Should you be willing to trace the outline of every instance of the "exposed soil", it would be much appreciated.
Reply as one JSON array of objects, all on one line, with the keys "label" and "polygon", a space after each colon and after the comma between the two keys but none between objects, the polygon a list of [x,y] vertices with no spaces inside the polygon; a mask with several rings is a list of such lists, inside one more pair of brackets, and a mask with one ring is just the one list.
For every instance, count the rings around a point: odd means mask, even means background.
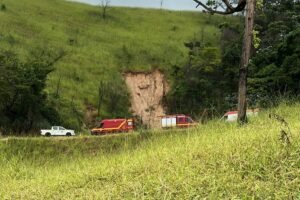
[{"label": "exposed soil", "polygon": [[91,128],[95,126],[96,122],[97,112],[97,110],[93,105],[86,103],[86,111],[84,117],[84,124],[85,122],[84,126]]},{"label": "exposed soil", "polygon": [[165,115],[165,110],[162,103],[163,97],[168,93],[169,87],[164,74],[159,70],[155,70],[151,72],[126,72],[124,75],[125,80],[131,94],[131,108],[134,114],[140,117],[142,121],[142,123],[152,128],[156,128],[160,127],[160,116]]}]

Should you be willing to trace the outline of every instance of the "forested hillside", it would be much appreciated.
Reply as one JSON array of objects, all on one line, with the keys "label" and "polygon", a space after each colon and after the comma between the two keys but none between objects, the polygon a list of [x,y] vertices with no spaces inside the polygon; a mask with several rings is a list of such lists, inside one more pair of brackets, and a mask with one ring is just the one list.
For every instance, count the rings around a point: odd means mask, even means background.
[{"label": "forested hillside", "polygon": [[[41,96],[47,96],[47,104],[58,112],[58,115],[48,109],[43,113],[51,113],[53,119],[59,116],[66,126],[79,129],[84,123],[84,118],[87,110],[97,108],[98,101],[99,85],[105,82],[113,88],[108,90],[104,104],[101,109],[101,117],[129,116],[129,95],[122,79],[122,72],[130,70],[137,71],[149,71],[154,68],[164,69],[171,80],[172,78],[169,72],[172,66],[182,66],[188,61],[188,48],[183,44],[195,41],[200,41],[218,49],[220,40],[219,24],[235,20],[230,17],[223,17],[191,12],[176,12],[161,10],[118,8],[109,8],[104,20],[101,8],[58,0],[29,0],[19,1],[5,0],[0,2],[2,7],[0,13],[0,38],[1,52],[9,52],[15,54],[12,60],[18,60],[19,63],[27,63],[31,60],[47,61],[52,66],[46,82],[46,92],[41,91]],[[108,104],[115,98],[121,98],[120,104],[111,106]],[[47,125],[49,120],[38,122],[37,127]],[[112,106],[117,112],[111,111]],[[14,101],[12,97],[7,101]],[[26,110],[23,115],[28,115]],[[15,88],[10,90],[19,90]]]}]

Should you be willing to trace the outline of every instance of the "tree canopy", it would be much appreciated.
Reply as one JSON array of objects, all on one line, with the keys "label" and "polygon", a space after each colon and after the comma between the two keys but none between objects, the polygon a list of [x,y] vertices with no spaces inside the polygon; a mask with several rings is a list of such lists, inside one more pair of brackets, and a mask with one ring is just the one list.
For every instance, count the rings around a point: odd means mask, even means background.
[{"label": "tree canopy", "polygon": [[27,132],[33,129],[38,128],[43,124],[44,125],[50,122],[54,122],[59,121],[59,117],[53,108],[47,104],[47,93],[44,91],[46,84],[47,75],[54,70],[53,64],[61,58],[61,55],[54,58],[45,52],[39,52],[38,55],[32,55],[32,57],[26,59],[26,61],[22,61],[17,55],[10,51],[2,51],[0,54],[0,82],[1,86],[0,91],[0,128],[1,132],[6,133],[12,132],[17,133]]}]

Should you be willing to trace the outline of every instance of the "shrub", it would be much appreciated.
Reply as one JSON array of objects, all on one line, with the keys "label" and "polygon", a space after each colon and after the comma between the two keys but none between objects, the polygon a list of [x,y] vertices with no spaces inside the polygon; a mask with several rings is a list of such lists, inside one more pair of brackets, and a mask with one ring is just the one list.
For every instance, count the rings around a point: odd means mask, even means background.
[{"label": "shrub", "polygon": [[0,9],[1,11],[5,11],[6,9],[6,5],[2,3]]}]

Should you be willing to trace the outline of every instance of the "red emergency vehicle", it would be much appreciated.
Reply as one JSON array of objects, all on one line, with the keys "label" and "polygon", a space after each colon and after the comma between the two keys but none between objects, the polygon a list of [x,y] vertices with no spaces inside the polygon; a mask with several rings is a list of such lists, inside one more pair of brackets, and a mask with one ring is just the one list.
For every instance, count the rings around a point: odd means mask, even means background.
[{"label": "red emergency vehicle", "polygon": [[134,126],[133,121],[133,119],[104,119],[106,120],[102,120],[98,127],[92,129],[91,132],[92,135],[101,135],[113,133],[123,132],[127,132],[133,130]]},{"label": "red emergency vehicle", "polygon": [[162,116],[161,119],[161,124],[162,128],[171,128],[176,127],[181,128],[185,128],[197,125],[198,124],[194,122],[191,117],[188,116],[183,114],[179,114],[175,115],[170,115]]}]

